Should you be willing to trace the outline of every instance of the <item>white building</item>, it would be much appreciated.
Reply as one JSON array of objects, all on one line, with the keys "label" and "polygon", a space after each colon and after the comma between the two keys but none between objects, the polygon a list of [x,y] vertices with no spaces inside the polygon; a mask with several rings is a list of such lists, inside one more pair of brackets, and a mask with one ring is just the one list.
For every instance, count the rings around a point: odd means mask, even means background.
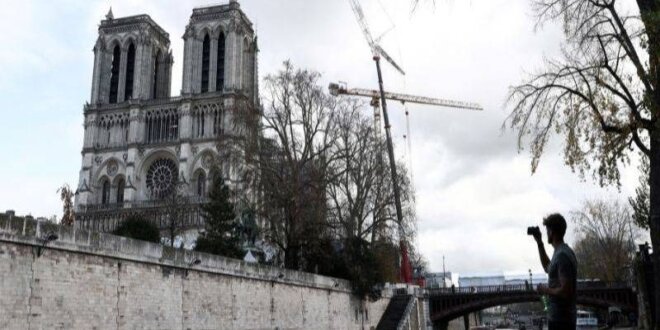
[{"label": "white building", "polygon": [[257,59],[258,47],[252,24],[235,0],[231,0],[228,4],[194,8],[184,34],[183,75],[181,96],[170,96],[173,55],[170,49],[169,34],[147,15],[114,18],[111,11],[99,25],[98,38],[93,49],[95,57],[90,102],[84,106],[84,141],[81,166],[75,200],[76,226],[105,232],[114,229],[120,220],[133,213],[145,213],[162,226],[164,200],[177,188],[187,199],[186,225],[193,229],[203,225],[198,208],[199,203],[204,200],[214,176],[221,175],[232,188],[244,183],[245,165],[240,155],[228,142],[254,132],[253,127],[237,124],[236,118],[246,115],[259,116]]},{"label": "white building", "polygon": [[[530,277],[529,273],[527,274],[513,273],[509,274],[501,273],[491,273],[489,274],[476,274],[460,275],[458,280],[459,284],[459,287],[468,287],[491,286],[514,285],[524,285],[530,282]],[[531,279],[533,286],[542,283],[547,283],[547,274],[532,274]]]},{"label": "white building", "polygon": [[495,273],[493,274],[479,274],[459,275],[458,280],[459,287],[467,287],[490,286],[499,286],[505,284],[505,278],[503,273]]},{"label": "white building", "polygon": [[452,280],[452,272],[435,272],[433,273],[425,273],[426,287],[429,288],[446,288],[451,287],[453,283]]}]

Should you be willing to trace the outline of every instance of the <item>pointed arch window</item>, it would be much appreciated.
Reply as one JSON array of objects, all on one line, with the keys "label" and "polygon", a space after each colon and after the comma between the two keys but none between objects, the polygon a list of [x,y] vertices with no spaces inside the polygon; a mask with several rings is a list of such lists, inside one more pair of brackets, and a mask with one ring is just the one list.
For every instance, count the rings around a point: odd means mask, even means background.
[{"label": "pointed arch window", "polygon": [[102,186],[102,193],[101,204],[105,205],[109,204],[110,192],[110,183],[108,180],[104,180]]},{"label": "pointed arch window", "polygon": [[154,66],[153,87],[153,98],[155,99],[159,97],[158,92],[159,94],[159,73],[161,62],[162,53],[159,49],[158,51],[155,58],[154,59]]},{"label": "pointed arch window", "polygon": [[120,179],[117,184],[117,193],[116,200],[119,204],[123,203],[124,199],[124,195],[125,183],[124,179]]},{"label": "pointed arch window", "polygon": [[136,51],[133,42],[129,46],[127,54],[126,75],[126,80],[124,98],[126,100],[132,99],[133,95],[134,70],[135,68],[135,55]]},{"label": "pointed arch window", "polygon": [[109,99],[109,103],[116,103],[117,101],[118,90],[119,82],[119,71],[121,51],[119,45],[116,45],[113,50],[112,64],[111,68],[110,89]]},{"label": "pointed arch window", "polygon": [[221,32],[218,39],[217,56],[216,84],[216,91],[223,91],[224,84],[225,64],[225,35]]},{"label": "pointed arch window", "polygon": [[242,61],[243,61],[242,65],[243,75],[242,73],[243,79],[243,86],[242,86],[245,91],[249,91],[251,89],[250,82],[250,55],[250,47],[248,39],[244,39],[243,44],[243,57]]},{"label": "pointed arch window", "polygon": [[208,92],[209,88],[209,75],[210,53],[210,39],[208,34],[206,34],[203,41],[202,53],[202,57],[201,88],[201,92]]},{"label": "pointed arch window", "polygon": [[196,178],[197,180],[196,184],[197,190],[197,195],[200,196],[205,196],[206,190],[206,176],[204,172],[200,171]]}]

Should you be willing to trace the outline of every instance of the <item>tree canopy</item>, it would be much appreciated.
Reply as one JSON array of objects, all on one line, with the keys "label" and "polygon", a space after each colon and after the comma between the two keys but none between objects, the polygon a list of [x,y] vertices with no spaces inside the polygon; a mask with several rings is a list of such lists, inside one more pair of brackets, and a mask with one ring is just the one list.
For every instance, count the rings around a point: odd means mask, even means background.
[{"label": "tree canopy", "polygon": [[633,145],[647,156],[650,152],[648,138],[657,114],[658,105],[654,95],[657,85],[655,78],[653,63],[648,61],[652,53],[643,18],[612,0],[570,0],[564,1],[536,0],[532,2],[540,25],[549,21],[562,21],[566,39],[562,46],[562,58],[547,60],[546,69],[533,75],[525,82],[512,88],[509,99],[512,111],[507,121],[510,126],[518,131],[519,147],[523,146],[527,137],[531,139],[529,143],[532,155],[532,170],[535,171],[550,136],[554,133],[564,135],[564,155],[566,164],[583,175],[590,173],[603,185],[620,183],[619,165],[628,163]]}]

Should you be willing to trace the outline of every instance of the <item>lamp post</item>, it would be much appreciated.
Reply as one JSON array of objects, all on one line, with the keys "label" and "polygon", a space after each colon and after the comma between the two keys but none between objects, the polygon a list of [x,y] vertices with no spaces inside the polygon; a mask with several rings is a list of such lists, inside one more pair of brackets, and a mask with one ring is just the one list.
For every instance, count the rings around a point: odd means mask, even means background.
[{"label": "lamp post", "polygon": [[42,251],[46,246],[49,243],[58,239],[59,238],[58,235],[52,232],[51,232],[48,234],[43,238],[42,239],[42,243],[37,249],[37,257],[40,257],[42,253]]},{"label": "lamp post", "polygon": [[199,259],[194,259],[194,260],[188,263],[188,267],[185,268],[184,274],[184,278],[187,278],[189,273],[189,269],[193,267],[194,266],[201,264],[201,260]]},{"label": "lamp post", "polygon": [[445,257],[443,254],[443,279],[442,277],[443,284],[443,288],[447,287],[446,286],[446,279],[445,262]]},{"label": "lamp post", "polygon": [[532,273],[531,269],[528,269],[530,281],[530,288],[534,289],[533,288]]}]

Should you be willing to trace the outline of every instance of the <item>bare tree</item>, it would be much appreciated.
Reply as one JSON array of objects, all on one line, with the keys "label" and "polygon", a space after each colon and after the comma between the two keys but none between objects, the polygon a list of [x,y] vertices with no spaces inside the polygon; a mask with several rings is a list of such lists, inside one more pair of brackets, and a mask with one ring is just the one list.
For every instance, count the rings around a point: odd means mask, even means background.
[{"label": "bare tree", "polygon": [[187,188],[187,184],[179,182],[172,186],[171,190],[161,195],[161,200],[164,205],[164,214],[158,214],[163,217],[164,223],[163,229],[166,235],[164,244],[165,243],[173,247],[177,238],[186,230],[186,223],[192,215],[192,206],[190,202],[190,198],[186,192]]},{"label": "bare tree", "polygon": [[373,242],[378,228],[384,228],[392,219],[385,208],[389,201],[383,194],[383,185],[385,173],[380,141],[376,141],[373,126],[360,112],[360,104],[352,103],[349,108],[344,109],[337,117],[337,128],[338,136],[333,142],[332,151],[336,158],[328,172],[328,193],[330,208],[330,224],[340,237],[355,237]]},{"label": "bare tree", "polygon": [[[634,3],[611,0],[532,0],[539,24],[556,20],[563,22],[565,35],[561,59],[548,61],[546,70],[532,76],[527,82],[512,88],[509,100],[512,110],[506,124],[518,130],[519,146],[523,145],[527,136],[531,136],[532,171],[536,170],[539,160],[552,133],[563,135],[565,163],[583,176],[589,173],[603,185],[620,184],[619,166],[628,164],[631,151],[636,148],[649,158],[650,204],[650,227],[653,249],[660,250],[660,122],[658,118],[660,113],[660,3],[656,0],[638,0]],[[653,253],[656,289],[655,298],[660,301],[660,253]],[[656,305],[656,314],[660,316],[660,304]]]},{"label": "bare tree", "polygon": [[631,271],[633,257],[635,252],[634,237],[637,236],[636,229],[632,223],[631,213],[627,205],[616,201],[612,202],[601,200],[585,201],[581,209],[571,212],[572,221],[578,226],[578,238],[575,245],[575,250],[579,265],[578,270],[581,276],[589,278],[597,278],[607,281],[622,281],[628,279]]},{"label": "bare tree", "polygon": [[60,221],[61,224],[67,226],[72,226],[75,220],[75,216],[73,206],[73,198],[74,194],[68,184],[63,184],[57,191],[63,204],[63,213],[62,217]]},{"label": "bare tree", "polygon": [[267,76],[265,80],[265,96],[267,100],[264,111],[258,148],[245,147],[259,152],[245,153],[249,163],[255,168],[254,174],[262,192],[262,197],[255,209],[257,213],[267,224],[263,231],[266,239],[277,246],[282,252],[283,262],[286,268],[299,269],[302,265],[304,246],[324,229],[326,205],[325,200],[325,173],[331,158],[329,151],[334,133],[336,101],[324,92],[322,87],[318,84],[319,74],[311,71],[295,69],[291,63],[285,62],[282,70],[276,74]]},{"label": "bare tree", "polygon": [[[334,160],[330,165],[328,173],[329,224],[339,236],[347,238],[356,237],[372,243],[380,239],[390,240],[396,243],[398,226],[397,220],[392,211],[394,207],[394,194],[389,168],[384,160],[385,143],[375,131],[373,120],[362,114],[362,103],[350,102],[341,103],[337,117],[337,135],[333,142],[331,151]],[[414,237],[414,200],[410,181],[402,164],[398,164],[398,178],[405,215],[403,228]]]}]

